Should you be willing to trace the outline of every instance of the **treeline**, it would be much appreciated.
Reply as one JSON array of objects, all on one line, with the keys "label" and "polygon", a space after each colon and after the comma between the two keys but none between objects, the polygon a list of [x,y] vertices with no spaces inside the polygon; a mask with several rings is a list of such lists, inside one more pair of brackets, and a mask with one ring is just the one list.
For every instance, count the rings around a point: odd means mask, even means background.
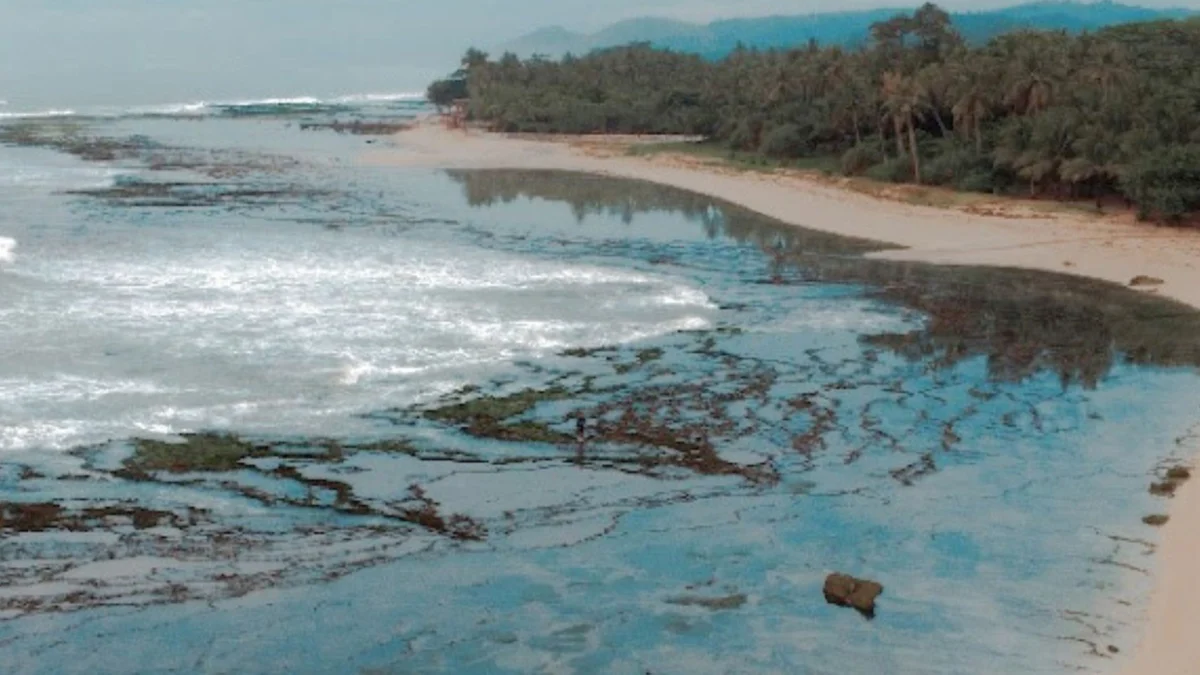
[{"label": "treeline", "polygon": [[730,150],[785,164],[801,158],[836,157],[841,173],[891,181],[945,185],[965,190],[1103,201],[1117,199],[1136,206],[1142,217],[1177,221],[1200,211],[1200,69],[1194,65],[1200,50],[1200,20],[1129,24],[1079,36],[1029,31],[1002,35],[979,47],[967,46],[942,9],[928,3],[915,12],[872,25],[870,46],[854,51],[809,44],[792,50],[738,50],[718,61],[636,45],[553,61],[539,58],[522,60],[509,53],[498,60],[471,49],[456,77],[431,85],[429,98],[439,105],[466,94],[471,118],[505,132],[684,134],[701,136]]}]

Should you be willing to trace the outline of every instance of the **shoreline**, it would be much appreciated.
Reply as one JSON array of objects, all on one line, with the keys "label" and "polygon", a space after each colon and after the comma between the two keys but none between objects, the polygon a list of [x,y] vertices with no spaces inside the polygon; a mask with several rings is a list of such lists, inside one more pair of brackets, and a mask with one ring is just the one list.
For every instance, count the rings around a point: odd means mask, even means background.
[{"label": "shoreline", "polygon": [[[432,120],[390,137],[388,146],[368,152],[361,161],[370,166],[439,169],[512,169],[573,171],[645,181],[679,188],[725,200],[795,226],[885,242],[902,248],[869,254],[873,257],[931,263],[1026,268],[1089,277],[1128,286],[1135,277],[1150,277],[1163,283],[1147,285],[1144,290],[1200,309],[1200,231],[1130,223],[1118,217],[1100,217],[1064,212],[997,215],[961,209],[919,205],[874,196],[796,173],[757,173],[667,154],[633,157],[623,152],[630,144],[647,139],[588,137],[580,139],[522,138],[471,130],[449,130]],[[1200,481],[1192,480],[1182,486],[1169,505],[1170,520],[1159,533],[1148,612],[1140,618],[1141,638],[1136,648],[1120,662],[1123,675],[1170,675],[1200,672],[1200,641],[1191,639],[1191,629],[1200,626],[1200,585],[1193,583],[1193,570],[1200,569],[1200,537],[1188,537],[1200,529]],[[1200,454],[1200,442],[1187,436],[1190,455]]]}]

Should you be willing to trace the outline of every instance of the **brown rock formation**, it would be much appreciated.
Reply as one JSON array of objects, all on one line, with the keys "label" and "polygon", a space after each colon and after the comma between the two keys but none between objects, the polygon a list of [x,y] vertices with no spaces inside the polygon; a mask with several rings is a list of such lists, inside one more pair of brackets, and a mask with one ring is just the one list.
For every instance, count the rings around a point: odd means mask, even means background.
[{"label": "brown rock formation", "polygon": [[869,619],[874,617],[875,611],[875,600],[883,591],[883,586],[877,582],[856,578],[845,574],[835,573],[827,577],[824,586],[824,595],[827,602],[835,605],[854,608]]}]

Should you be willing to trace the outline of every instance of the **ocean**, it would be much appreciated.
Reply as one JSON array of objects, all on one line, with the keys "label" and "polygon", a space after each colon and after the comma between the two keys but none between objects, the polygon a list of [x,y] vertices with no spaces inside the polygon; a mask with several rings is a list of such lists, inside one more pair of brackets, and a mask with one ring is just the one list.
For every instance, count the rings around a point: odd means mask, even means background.
[{"label": "ocean", "polygon": [[[1121,287],[1054,274],[889,262],[864,256],[886,245],[795,228],[702,195],[610,178],[558,172],[438,171],[367,166],[359,159],[429,108],[415,94],[387,94],[0,112],[0,637],[5,672],[520,673],[991,673],[1110,672],[1133,646],[1151,583],[1155,531],[1141,520],[1167,508],[1147,487],[1189,454],[1200,357],[1200,316],[1185,307]],[[821,583],[835,570],[877,580],[885,586],[873,620],[825,603]]]}]

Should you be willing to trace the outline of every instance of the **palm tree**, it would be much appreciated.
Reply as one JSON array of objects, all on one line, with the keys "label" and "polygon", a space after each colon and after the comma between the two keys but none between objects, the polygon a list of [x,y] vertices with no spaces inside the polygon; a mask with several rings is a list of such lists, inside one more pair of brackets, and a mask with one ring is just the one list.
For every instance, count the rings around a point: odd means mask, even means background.
[{"label": "palm tree", "polygon": [[850,57],[837,50],[822,73],[828,94],[832,98],[833,122],[834,126],[840,126],[840,122],[845,121],[845,113],[849,113],[849,119],[856,145],[862,145],[861,128],[861,117],[866,108],[867,88],[860,64],[852,61]]},{"label": "palm tree", "polygon": [[964,92],[953,106],[952,111],[955,127],[961,134],[972,136],[975,141],[976,150],[981,153],[983,149],[982,128],[982,123],[990,114],[990,102],[984,87],[980,86],[972,86]]},{"label": "palm tree", "polygon": [[1102,209],[1102,197],[1105,192],[1111,192],[1116,186],[1120,176],[1120,146],[1118,137],[1101,121],[1094,119],[1085,124],[1080,125],[1069,150],[1074,156],[1062,162],[1058,169],[1059,178],[1070,185],[1070,197],[1091,196],[1095,198],[1097,211]]},{"label": "palm tree", "polygon": [[952,71],[942,64],[934,64],[921,69],[914,80],[914,84],[920,91],[921,97],[928,111],[932,115],[940,130],[943,137],[948,136],[950,132],[945,123],[940,111],[950,95],[949,91],[953,83]]},{"label": "palm tree", "polygon": [[962,37],[953,29],[950,15],[939,7],[927,1],[913,13],[909,26],[918,41],[917,47],[924,63],[933,63],[943,60],[950,51],[960,48],[963,44]]},{"label": "palm tree", "polygon": [[1112,40],[1098,40],[1092,39],[1087,45],[1085,56],[1088,63],[1082,70],[1082,74],[1086,80],[1100,87],[1102,103],[1107,105],[1114,89],[1128,82],[1133,75],[1128,63],[1128,56],[1123,46]]},{"label": "palm tree", "polygon": [[792,95],[791,88],[792,82],[788,72],[788,63],[779,52],[773,50],[766,53],[766,79],[764,80],[763,107],[773,106]]},{"label": "palm tree", "polygon": [[1052,98],[1054,87],[1053,82],[1038,72],[1027,72],[1016,77],[1009,88],[1007,100],[1013,109],[1023,114],[1030,115],[1035,114],[1049,107]]},{"label": "palm tree", "polygon": [[883,77],[883,93],[885,110],[892,121],[897,138],[898,150],[902,156],[904,152],[904,145],[901,134],[906,130],[908,139],[908,150],[912,160],[914,181],[921,184],[920,162],[915,131],[915,123],[924,117],[926,106],[922,98],[920,89],[912,79],[894,72],[886,72]]},{"label": "palm tree", "polygon": [[476,48],[472,47],[466,53],[461,60],[461,65],[464,70],[469,72],[473,67],[478,67],[484,65],[488,62],[488,54]]},{"label": "palm tree", "polygon": [[[1058,107],[1040,116],[1012,118],[1004,127],[995,152],[996,161],[1011,168],[1017,175],[1027,180],[1031,196],[1035,196],[1039,189],[1062,177],[1060,167],[1074,157],[1074,147],[1081,121],[1074,111]],[[1072,167],[1072,171],[1079,172],[1082,165]]]},{"label": "palm tree", "polygon": [[1065,41],[1068,37],[1060,33],[1043,33],[1027,31],[1002,36],[994,42],[1001,52],[999,56],[1008,66],[1006,77],[1007,101],[1011,109],[1020,114],[1034,115],[1050,107],[1056,89],[1063,80],[1068,69]]},{"label": "palm tree", "polygon": [[995,103],[993,82],[996,78],[994,63],[979,54],[962,51],[956,54],[945,66],[946,76],[949,81],[948,94],[953,103],[951,109],[955,131],[966,138],[973,138],[977,152],[983,152],[983,137],[982,130],[983,122],[991,117]]}]

